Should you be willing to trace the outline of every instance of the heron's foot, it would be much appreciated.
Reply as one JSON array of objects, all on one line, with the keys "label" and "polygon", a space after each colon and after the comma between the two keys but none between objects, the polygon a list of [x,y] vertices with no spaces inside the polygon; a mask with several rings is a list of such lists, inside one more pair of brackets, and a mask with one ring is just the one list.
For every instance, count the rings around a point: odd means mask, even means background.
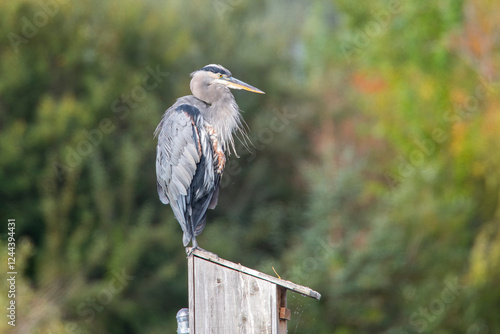
[{"label": "heron's foot", "polygon": [[186,247],[186,251],[187,257],[190,257],[195,250],[205,251],[203,250],[205,249],[203,249],[198,246],[194,247]]},{"label": "heron's foot", "polygon": [[194,246],[190,248],[188,247],[186,247],[186,252],[188,259],[192,254],[195,250],[197,250],[206,253],[210,254],[218,260],[221,258],[216,254],[212,252],[206,250],[202,248],[197,245]]}]

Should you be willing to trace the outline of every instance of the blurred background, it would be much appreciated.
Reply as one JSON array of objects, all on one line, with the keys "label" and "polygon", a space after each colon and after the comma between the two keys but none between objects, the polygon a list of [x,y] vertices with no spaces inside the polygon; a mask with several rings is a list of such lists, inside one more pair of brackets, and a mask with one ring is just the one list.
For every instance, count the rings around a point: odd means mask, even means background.
[{"label": "blurred background", "polygon": [[[272,266],[284,278],[315,289],[323,295],[320,302],[289,293],[289,308],[293,311],[288,333],[456,333],[479,334],[500,332],[500,142],[499,77],[500,55],[500,3],[486,0],[390,1],[304,0],[126,1],[13,0],[0,2],[0,216],[2,220],[0,262],[7,273],[7,218],[16,218],[17,325],[13,329],[2,315],[0,333],[175,333],[177,310],[187,306],[187,265],[180,228],[168,206],[161,205],[156,190],[154,130],[164,112],[178,97],[189,94],[189,73],[211,63],[223,64],[238,78],[265,91],[267,95],[233,92],[249,126],[253,147],[238,146],[239,158],[232,155],[225,172],[217,209],[209,211],[207,228],[198,239],[201,246],[227,259],[273,275]],[[0,280],[0,304],[7,307],[7,280]]]}]

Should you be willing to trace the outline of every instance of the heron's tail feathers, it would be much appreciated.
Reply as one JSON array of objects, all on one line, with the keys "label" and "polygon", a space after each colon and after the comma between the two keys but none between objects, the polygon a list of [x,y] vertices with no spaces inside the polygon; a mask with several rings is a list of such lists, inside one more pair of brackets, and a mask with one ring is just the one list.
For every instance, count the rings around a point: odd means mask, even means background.
[{"label": "heron's tail feathers", "polygon": [[200,235],[204,228],[206,224],[206,218],[207,214],[206,211],[202,218],[198,221],[196,226],[194,230],[194,236],[196,236]]}]

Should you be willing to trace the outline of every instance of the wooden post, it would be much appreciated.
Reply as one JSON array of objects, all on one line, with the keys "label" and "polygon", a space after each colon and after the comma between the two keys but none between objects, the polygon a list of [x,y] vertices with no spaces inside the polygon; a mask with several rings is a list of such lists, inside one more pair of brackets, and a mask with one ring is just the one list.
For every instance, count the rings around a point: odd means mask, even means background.
[{"label": "wooden post", "polygon": [[286,300],[287,289],[320,300],[320,294],[310,288],[277,278],[220,258],[214,254],[196,249],[188,258],[189,312],[190,334],[218,334],[249,333],[282,334],[287,333],[287,321],[290,320],[291,312],[287,309]]},{"label": "wooden post", "polygon": [[287,321],[291,319],[291,313],[289,309],[287,309],[287,288],[277,285],[276,284],[277,292],[277,300],[278,320],[279,318],[278,325],[278,329],[277,333],[281,334],[282,333],[287,333]]}]

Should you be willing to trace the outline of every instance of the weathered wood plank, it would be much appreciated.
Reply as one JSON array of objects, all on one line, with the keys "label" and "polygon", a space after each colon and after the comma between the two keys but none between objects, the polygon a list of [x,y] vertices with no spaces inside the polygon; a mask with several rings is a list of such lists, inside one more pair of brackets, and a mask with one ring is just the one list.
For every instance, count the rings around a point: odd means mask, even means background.
[{"label": "weathered wood plank", "polygon": [[195,320],[196,309],[195,300],[195,293],[194,284],[195,280],[194,275],[194,257],[192,257],[194,256],[188,257],[188,279],[189,301],[188,299],[189,307],[189,318],[190,334],[195,334],[194,329],[196,325]]},{"label": "weathered wood plank", "polygon": [[273,290],[271,294],[272,305],[274,305],[274,306],[271,311],[272,311],[272,329],[273,329],[272,333],[275,334],[279,334],[279,316],[278,307],[275,306],[278,305],[278,290],[279,286],[275,285],[273,285]]},{"label": "weathered wood plank", "polygon": [[287,332],[287,320],[281,318],[281,310],[282,308],[286,309],[287,303],[287,289],[284,287],[277,285],[276,288],[277,303],[276,304],[276,310],[278,318],[277,324],[278,326],[277,333],[280,334],[286,334]]},{"label": "weathered wood plank", "polygon": [[[293,282],[282,279],[277,278],[247,267],[223,259],[218,257],[216,254],[202,250],[196,249],[191,255],[208,260],[226,267],[261,279],[278,285],[284,287],[289,290],[302,294],[302,295],[314,298],[318,300],[321,298],[321,294],[307,287],[293,283]],[[190,251],[190,248],[187,249]]]},{"label": "weathered wood plank", "polygon": [[233,270],[224,266],[220,266],[210,261],[192,256],[193,266],[193,275],[196,279],[189,294],[193,296],[193,301],[190,305],[190,315],[193,314],[194,319],[190,321],[191,334],[207,334],[233,333],[252,334],[256,333],[269,334],[277,333],[273,328],[272,314],[276,304],[275,293],[276,286],[270,282],[253,277],[239,271]]}]

